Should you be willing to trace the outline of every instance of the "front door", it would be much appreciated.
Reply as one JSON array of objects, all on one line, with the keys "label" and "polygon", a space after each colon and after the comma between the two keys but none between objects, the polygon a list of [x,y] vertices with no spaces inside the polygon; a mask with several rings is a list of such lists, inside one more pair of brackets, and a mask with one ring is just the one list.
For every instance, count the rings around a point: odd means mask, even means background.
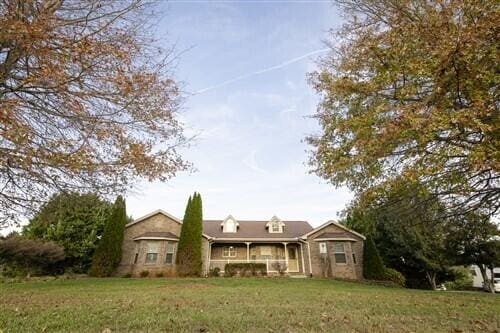
[{"label": "front door", "polygon": [[299,271],[298,262],[297,249],[294,247],[288,247],[288,271],[291,272],[297,272]]}]

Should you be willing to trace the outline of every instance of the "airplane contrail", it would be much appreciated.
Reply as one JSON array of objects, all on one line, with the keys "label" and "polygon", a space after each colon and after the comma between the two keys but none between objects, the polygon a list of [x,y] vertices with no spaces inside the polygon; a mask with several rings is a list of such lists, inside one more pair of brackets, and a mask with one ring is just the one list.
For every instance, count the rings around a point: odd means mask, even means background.
[{"label": "airplane contrail", "polygon": [[199,90],[194,93],[199,94],[216,89],[218,88],[247,78],[265,73],[282,68],[299,61],[311,56],[317,54],[329,51],[331,48],[326,48],[322,49],[316,50],[305,54],[285,61],[277,65],[242,75],[236,77],[208,87]]}]

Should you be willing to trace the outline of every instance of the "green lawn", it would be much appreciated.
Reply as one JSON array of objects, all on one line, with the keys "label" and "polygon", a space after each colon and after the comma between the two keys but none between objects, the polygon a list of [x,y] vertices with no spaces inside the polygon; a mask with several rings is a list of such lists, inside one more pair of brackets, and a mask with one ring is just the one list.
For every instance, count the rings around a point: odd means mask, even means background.
[{"label": "green lawn", "polygon": [[500,332],[500,296],[485,293],[437,292],[388,288],[328,280],[310,279],[265,278],[157,279],[90,279],[59,280],[44,282],[0,283],[0,332],[250,332],[496,332]]}]

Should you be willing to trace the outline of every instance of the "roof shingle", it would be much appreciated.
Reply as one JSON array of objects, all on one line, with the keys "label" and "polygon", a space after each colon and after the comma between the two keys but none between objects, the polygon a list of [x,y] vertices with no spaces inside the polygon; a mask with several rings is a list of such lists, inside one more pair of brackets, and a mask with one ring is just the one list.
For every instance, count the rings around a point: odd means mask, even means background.
[{"label": "roof shingle", "polygon": [[237,232],[233,233],[223,233],[221,224],[223,220],[205,220],[203,223],[203,232],[211,237],[220,238],[246,238],[250,239],[263,238],[273,239],[292,238],[297,238],[307,233],[313,229],[309,223],[305,221],[282,221],[284,225],[282,233],[270,233],[266,227],[266,224],[270,221],[260,221],[238,220],[239,226]]}]

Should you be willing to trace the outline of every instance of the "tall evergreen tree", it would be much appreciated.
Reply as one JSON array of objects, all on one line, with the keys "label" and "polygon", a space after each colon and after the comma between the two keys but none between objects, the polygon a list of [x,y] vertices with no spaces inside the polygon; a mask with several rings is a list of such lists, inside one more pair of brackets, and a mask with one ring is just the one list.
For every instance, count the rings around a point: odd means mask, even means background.
[{"label": "tall evergreen tree", "polygon": [[200,276],[202,267],[201,251],[202,231],[202,206],[201,195],[195,192],[194,195],[189,197],[183,221],[176,259],[177,267],[177,271],[180,276]]},{"label": "tall evergreen tree", "polygon": [[124,231],[125,225],[127,220],[125,200],[120,196],[118,196],[113,206],[112,212],[104,230],[103,236],[99,242],[93,257],[92,264],[90,271],[90,275],[102,277],[110,276],[119,264],[121,260]]},{"label": "tall evergreen tree", "polygon": [[385,280],[385,267],[381,258],[371,235],[369,235],[366,239],[364,246],[363,261],[363,272],[364,278],[374,280]]}]

